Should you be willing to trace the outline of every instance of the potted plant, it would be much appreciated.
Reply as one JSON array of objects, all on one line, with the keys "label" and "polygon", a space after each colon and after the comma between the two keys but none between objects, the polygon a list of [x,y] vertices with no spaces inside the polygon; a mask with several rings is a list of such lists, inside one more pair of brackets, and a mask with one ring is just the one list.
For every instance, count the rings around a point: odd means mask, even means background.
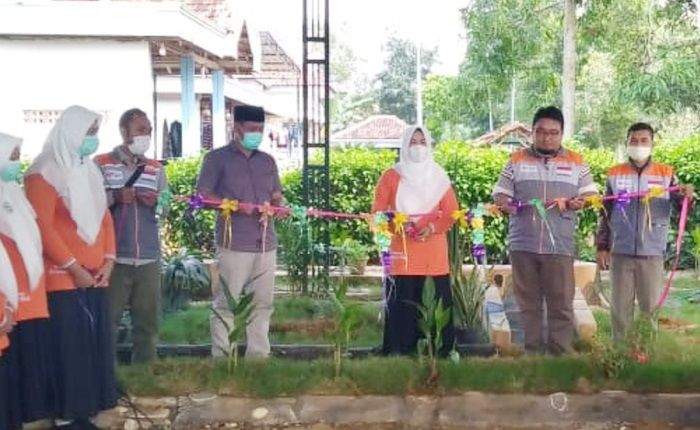
[{"label": "potted plant", "polygon": [[363,275],[365,271],[369,258],[369,247],[354,239],[349,238],[344,240],[343,246],[345,249],[345,253],[347,260],[348,267],[350,268],[352,274]]},{"label": "potted plant", "polygon": [[334,240],[334,248],[338,251],[340,268],[348,268],[351,274],[358,275],[364,274],[369,258],[370,248],[359,241],[350,237],[345,236]]},{"label": "potted plant", "polygon": [[211,283],[211,277],[208,269],[201,259],[182,248],[164,264],[163,268],[162,285],[163,307],[165,312],[169,312],[184,309],[189,305],[193,292],[205,289],[210,289]]},{"label": "potted plant", "polygon": [[473,266],[469,276],[464,275],[463,266],[465,250],[470,245],[463,238],[457,226],[450,231],[448,239],[449,243],[450,267],[450,281],[453,298],[453,309],[456,340],[458,344],[471,344],[480,343],[483,332],[483,303],[487,286],[480,275],[477,265]]}]

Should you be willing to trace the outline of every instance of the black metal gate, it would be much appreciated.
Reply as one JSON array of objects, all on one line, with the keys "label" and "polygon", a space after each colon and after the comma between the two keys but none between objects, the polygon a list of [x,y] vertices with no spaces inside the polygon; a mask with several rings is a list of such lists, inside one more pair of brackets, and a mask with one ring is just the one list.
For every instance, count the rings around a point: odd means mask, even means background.
[{"label": "black metal gate", "polygon": [[[305,206],[326,210],[330,210],[330,132],[329,119],[330,107],[329,103],[330,57],[329,5],[329,0],[303,0],[304,15],[303,21],[303,197]],[[320,269],[320,272],[313,272],[312,282],[322,284],[317,286],[328,287],[330,262],[330,240],[328,220],[318,219],[311,224],[311,245],[312,267]],[[307,289],[308,278],[306,278],[304,288]]]}]

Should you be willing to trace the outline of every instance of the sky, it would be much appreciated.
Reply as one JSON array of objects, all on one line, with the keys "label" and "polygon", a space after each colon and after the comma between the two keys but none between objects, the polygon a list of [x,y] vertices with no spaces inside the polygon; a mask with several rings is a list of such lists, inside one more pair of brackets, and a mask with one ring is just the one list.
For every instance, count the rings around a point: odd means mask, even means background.
[{"label": "sky", "polygon": [[[419,39],[424,48],[438,47],[438,63],[433,68],[433,72],[450,75],[456,75],[466,49],[465,33],[460,17],[460,10],[469,0],[330,0],[331,30],[340,41],[350,46],[358,58],[362,60],[365,72],[372,76],[381,71],[384,58],[381,48],[382,43],[393,34],[401,38]],[[278,41],[299,62],[301,57],[302,0],[235,0],[238,7],[249,19],[254,29],[270,31]]]}]

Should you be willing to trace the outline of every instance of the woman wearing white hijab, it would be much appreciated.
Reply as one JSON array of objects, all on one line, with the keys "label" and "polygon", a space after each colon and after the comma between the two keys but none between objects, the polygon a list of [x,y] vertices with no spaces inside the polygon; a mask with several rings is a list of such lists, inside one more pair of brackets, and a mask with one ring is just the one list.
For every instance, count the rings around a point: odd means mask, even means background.
[{"label": "woman wearing white hijab", "polygon": [[[454,223],[451,215],[459,207],[447,173],[433,160],[431,139],[426,129],[419,126],[410,126],[404,131],[399,163],[384,173],[377,186],[372,212],[402,213],[410,216],[413,234],[406,235],[405,242],[400,235],[394,235],[391,246],[391,265],[385,287],[387,302],[383,344],[383,354],[415,354],[420,333],[418,327],[418,313],[415,303],[420,303],[422,291],[427,277],[432,277],[436,288],[436,294],[446,308],[452,305],[452,299],[449,281],[448,251],[446,233]],[[446,355],[452,349],[454,341],[454,329],[450,323],[443,333],[443,347],[440,354]]]},{"label": "woman wearing white hijab", "polygon": [[25,179],[27,195],[37,214],[44,250],[45,263],[47,268],[46,285],[48,297],[56,389],[56,427],[63,429],[96,429],[90,420],[100,411],[114,407],[117,399],[113,360],[114,354],[111,338],[110,309],[106,288],[114,263],[115,244],[112,220],[107,205],[102,176],[98,168],[90,158],[99,145],[97,137],[100,116],[82,107],[74,106],[65,110],[52,129],[41,153],[30,168]]},{"label": "woman wearing white hijab", "polygon": [[[41,236],[35,219],[36,215],[19,184],[21,168],[19,159],[21,139],[0,133],[0,241],[6,252],[11,270],[3,271],[2,277],[16,285],[17,295],[14,304],[15,312],[13,318],[16,324],[9,338],[11,346],[6,355],[6,360],[14,390],[12,397],[17,398],[21,409],[21,413],[13,416],[21,422],[30,422],[53,417],[54,391],[50,357],[51,351],[48,344],[51,338],[48,318],[49,316],[45,286]],[[0,266],[6,267],[1,261]]]},{"label": "woman wearing white hijab", "polygon": [[[12,333],[15,327],[15,311],[18,305],[19,293],[17,277],[11,259],[5,246],[5,235],[0,232],[0,296],[0,429],[18,429],[22,426],[20,397],[17,390],[18,380],[13,358],[15,346],[8,350],[10,343],[8,334]],[[21,143],[21,139],[6,134],[0,133],[0,204],[0,228],[6,216],[12,213],[13,205],[9,203],[4,191],[7,184],[13,181],[16,185],[17,172],[15,160],[20,157],[17,148]]]}]

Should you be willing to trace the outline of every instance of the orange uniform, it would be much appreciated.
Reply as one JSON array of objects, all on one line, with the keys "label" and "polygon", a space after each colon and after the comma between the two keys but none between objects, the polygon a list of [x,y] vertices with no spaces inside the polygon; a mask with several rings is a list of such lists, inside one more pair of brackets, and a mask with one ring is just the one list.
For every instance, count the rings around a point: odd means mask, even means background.
[{"label": "orange uniform", "polygon": [[94,274],[99,270],[104,263],[105,258],[115,258],[115,242],[113,224],[109,211],[105,211],[100,232],[94,243],[90,246],[79,237],[76,224],[71,217],[70,213],[55,189],[40,175],[35,174],[25,177],[25,187],[27,196],[37,215],[37,222],[41,232],[46,268],[46,291],[51,292],[72,290],[76,289],[73,278],[66,269],[75,261],[89,271]]},{"label": "orange uniform", "polygon": [[4,235],[0,234],[0,240],[6,251],[11,262],[16,277],[19,295],[19,299],[18,308],[15,314],[15,320],[18,322],[35,319],[49,318],[46,294],[45,283],[45,277],[42,277],[36,289],[32,292],[30,288],[28,275],[25,268],[24,262],[15,242],[10,238]]},{"label": "orange uniform", "polygon": [[[435,228],[435,233],[429,236],[424,242],[406,237],[407,264],[403,259],[393,258],[390,274],[396,276],[412,275],[435,276],[445,275],[449,273],[448,247],[446,234],[455,222],[451,214],[459,208],[454,190],[450,187],[433,211],[441,211],[440,217],[424,217],[416,221],[416,228],[418,232],[432,222]],[[389,211],[395,210],[396,195],[401,175],[394,169],[390,169],[383,174],[377,186],[372,212]],[[392,254],[404,254],[403,240],[399,235],[395,235],[392,240],[391,249]]]},{"label": "orange uniform", "polygon": [[[2,355],[3,350],[5,350],[9,345],[9,340],[7,335],[6,334],[2,334],[1,336],[0,334],[0,355]],[[4,295],[0,294],[0,310],[4,311],[6,304],[6,299]]]}]

